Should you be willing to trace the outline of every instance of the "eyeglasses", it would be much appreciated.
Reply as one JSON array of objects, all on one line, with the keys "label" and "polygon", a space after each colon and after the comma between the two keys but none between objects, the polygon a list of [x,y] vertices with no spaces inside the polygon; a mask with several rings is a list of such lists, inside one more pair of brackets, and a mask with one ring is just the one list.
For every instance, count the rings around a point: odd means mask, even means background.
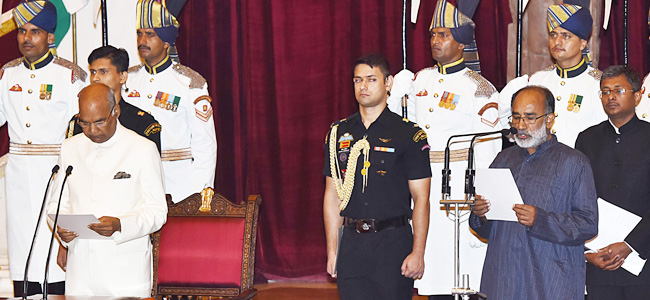
[{"label": "eyeglasses", "polygon": [[[528,124],[533,124],[539,119],[544,117],[551,113],[547,113],[537,117],[533,116],[527,115],[523,117],[525,123]],[[516,115],[508,117],[509,123],[513,125],[515,124],[519,124],[522,119],[523,118],[519,115]]]},{"label": "eyeglasses", "polygon": [[625,94],[628,90],[624,88],[614,88],[616,89],[599,90],[598,94],[601,99],[604,96],[608,96],[612,94],[612,92],[616,95],[621,96]]},{"label": "eyeglasses", "polygon": [[[99,121],[93,122],[92,123],[94,126],[98,128],[104,127],[107,123],[108,122],[108,118],[106,118]],[[92,122],[82,121],[78,118],[77,119],[77,124],[83,129],[84,129],[90,126]],[[115,114],[114,105],[112,109],[111,107],[111,113],[110,111],[109,117]]]}]

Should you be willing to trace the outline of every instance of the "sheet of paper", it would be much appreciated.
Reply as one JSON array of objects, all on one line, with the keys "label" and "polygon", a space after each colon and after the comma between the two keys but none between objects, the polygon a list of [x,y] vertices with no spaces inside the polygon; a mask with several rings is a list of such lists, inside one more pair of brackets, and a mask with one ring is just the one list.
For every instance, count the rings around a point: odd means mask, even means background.
[{"label": "sheet of paper", "polygon": [[[83,214],[81,215],[59,215],[58,221],[57,225],[62,228],[78,233],[80,235],[76,238],[85,239],[113,239],[110,237],[100,236],[97,232],[90,230],[87,226],[92,223],[99,223],[99,221],[94,215],[90,214]],[[50,219],[54,220],[55,214],[49,214]]]},{"label": "sheet of paper", "polygon": [[[622,242],[627,236],[641,220],[640,217],[603,199],[599,198],[598,201],[599,221],[598,228],[598,235],[593,239],[584,244],[586,247],[593,250],[597,250],[617,242]],[[639,257],[637,253],[632,253],[626,259],[622,267],[631,273],[637,276],[640,272],[645,264],[645,260]]]},{"label": "sheet of paper", "polygon": [[480,168],[476,170],[475,183],[476,194],[481,195],[490,200],[491,206],[486,216],[488,220],[518,221],[516,215],[512,208],[514,204],[524,204],[511,172],[509,169],[497,169],[493,168],[487,169]]}]

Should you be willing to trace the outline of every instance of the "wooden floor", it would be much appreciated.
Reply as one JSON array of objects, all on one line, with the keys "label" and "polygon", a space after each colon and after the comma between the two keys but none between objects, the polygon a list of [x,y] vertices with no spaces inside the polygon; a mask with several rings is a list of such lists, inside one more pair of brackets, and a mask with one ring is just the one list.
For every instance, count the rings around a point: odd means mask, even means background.
[{"label": "wooden floor", "polygon": [[[315,300],[339,300],[338,294],[335,283],[270,283],[255,285],[258,290],[258,295],[253,299],[258,300],[302,300],[306,299]],[[426,300],[428,297],[420,296],[414,296],[412,300]]]}]

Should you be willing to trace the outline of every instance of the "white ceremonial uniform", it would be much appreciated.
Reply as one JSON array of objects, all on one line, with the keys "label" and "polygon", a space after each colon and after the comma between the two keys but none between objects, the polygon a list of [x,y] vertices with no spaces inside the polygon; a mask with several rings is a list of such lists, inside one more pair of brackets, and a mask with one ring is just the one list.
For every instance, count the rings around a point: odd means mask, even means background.
[{"label": "white ceremonial uniform", "polygon": [[638,118],[645,121],[650,122],[650,78],[649,73],[644,79],[642,87],[642,98],[639,104],[636,108],[636,113]]},{"label": "white ceremonial uniform", "polygon": [[100,240],[75,238],[68,245],[68,253],[66,279],[66,295],[83,295],[129,297],[150,297],[152,278],[151,270],[152,266],[150,234],[160,229],[166,221],[167,212],[161,163],[156,144],[124,127],[118,121],[116,133],[106,142],[99,144],[93,142],[83,134],[79,134],[65,140],[62,145],[59,163],[62,167],[56,179],[56,187],[47,208],[49,213],[55,213],[61,184],[68,166],[73,166],[73,170],[66,183],[61,200],[60,214],[92,214],[99,218],[104,215],[120,218],[121,232],[115,232],[109,239]]},{"label": "white ceremonial uniform", "polygon": [[181,201],[192,194],[200,192],[207,187],[213,187],[215,175],[217,151],[217,144],[214,124],[212,116],[213,112],[205,78],[184,65],[173,63],[168,57],[158,65],[150,68],[144,64],[130,68],[128,81],[129,93],[122,98],[129,103],[152,114],[162,127],[161,136],[162,157],[165,180],[166,193],[172,195],[172,201],[176,203]]},{"label": "white ceremonial uniform", "polygon": [[587,65],[584,61],[574,67],[567,69],[562,69],[558,66],[554,65],[544,70],[537,72],[530,77],[529,81],[529,85],[539,85],[548,88],[553,94],[556,100],[555,105],[555,111],[556,117],[551,132],[556,135],[559,142],[571,147],[575,147],[575,141],[579,133],[591,126],[595,125],[607,119],[598,94],[602,72]]},{"label": "white ceremonial uniform", "polygon": [[[425,256],[425,270],[422,279],[414,281],[420,295],[450,294],[453,287],[454,237],[454,223],[439,204],[441,196],[440,178],[443,166],[444,151],[448,138],[452,135],[501,130],[500,115],[497,90],[486,79],[465,67],[462,60],[443,67],[439,66],[422,70],[416,74],[409,93],[409,113],[414,110],[416,118],[415,122],[426,131],[431,150],[431,167],[433,176],[430,197],[430,221]],[[460,248],[461,274],[470,274],[471,286],[476,289],[480,286],[480,278],[487,245],[470,232],[468,224],[469,211],[464,211],[461,226]],[[469,139],[454,139],[450,147],[452,151],[451,174],[451,199],[465,199],[464,188],[464,176],[467,165],[466,151],[469,146]],[[502,147],[501,136],[495,135],[483,141],[475,144],[475,167],[480,168],[487,168]]]},{"label": "white ceremonial uniform", "polygon": [[[6,170],[7,225],[8,235],[9,267],[12,280],[21,282],[24,278],[24,269],[37,219],[51,171],[55,164],[59,149],[59,144],[63,141],[70,118],[78,111],[77,93],[85,86],[86,73],[77,66],[64,59],[53,56],[49,53],[33,64],[28,64],[21,58],[12,61],[3,66],[0,77],[0,124],[7,123],[10,143],[10,148]],[[44,277],[45,263],[50,237],[50,233],[43,217],[30,265],[28,281],[42,282]],[[56,264],[56,259],[51,259],[49,282],[64,281],[65,274]],[[57,251],[58,246],[54,245],[53,251]]]}]

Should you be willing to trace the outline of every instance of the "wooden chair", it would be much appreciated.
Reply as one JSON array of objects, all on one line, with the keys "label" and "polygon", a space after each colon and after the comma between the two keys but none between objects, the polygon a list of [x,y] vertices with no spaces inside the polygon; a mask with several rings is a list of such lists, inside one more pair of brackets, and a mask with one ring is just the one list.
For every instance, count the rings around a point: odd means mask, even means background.
[{"label": "wooden chair", "polygon": [[197,193],[176,204],[168,200],[168,220],[161,230],[153,234],[153,266],[154,270],[153,287],[153,294],[156,299],[188,298],[213,299],[251,299],[258,294],[253,285],[258,212],[261,199],[260,195],[250,195],[247,201],[238,205],[234,204],[220,195],[201,195]]}]

